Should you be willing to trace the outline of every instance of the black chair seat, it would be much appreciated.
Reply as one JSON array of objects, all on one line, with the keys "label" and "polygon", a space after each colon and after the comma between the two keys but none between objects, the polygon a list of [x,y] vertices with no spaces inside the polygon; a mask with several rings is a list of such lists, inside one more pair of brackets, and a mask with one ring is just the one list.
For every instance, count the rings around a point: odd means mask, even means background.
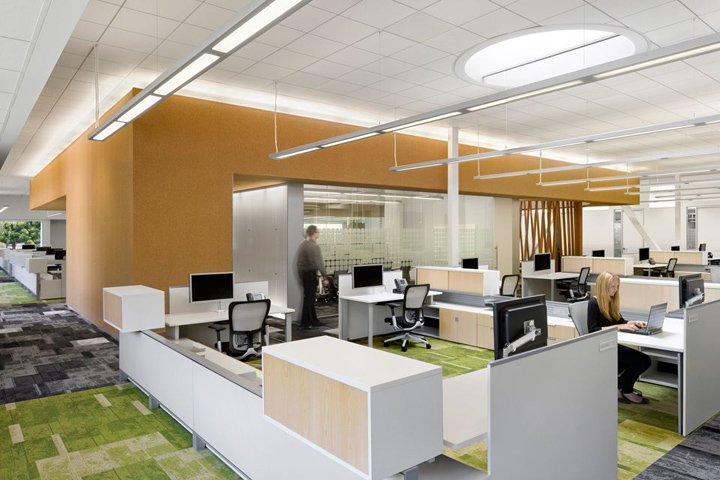
[{"label": "black chair seat", "polygon": [[215,323],[208,326],[208,328],[212,329],[218,332],[221,331],[223,331],[227,328],[223,325]]}]

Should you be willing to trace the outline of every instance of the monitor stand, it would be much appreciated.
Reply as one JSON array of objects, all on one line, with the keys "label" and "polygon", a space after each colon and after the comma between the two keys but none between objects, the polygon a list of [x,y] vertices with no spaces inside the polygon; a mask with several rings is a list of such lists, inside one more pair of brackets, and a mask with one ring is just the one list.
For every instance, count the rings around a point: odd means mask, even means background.
[{"label": "monitor stand", "polygon": [[216,313],[226,313],[226,310],[222,309],[222,301],[218,301],[217,310],[216,308]]}]

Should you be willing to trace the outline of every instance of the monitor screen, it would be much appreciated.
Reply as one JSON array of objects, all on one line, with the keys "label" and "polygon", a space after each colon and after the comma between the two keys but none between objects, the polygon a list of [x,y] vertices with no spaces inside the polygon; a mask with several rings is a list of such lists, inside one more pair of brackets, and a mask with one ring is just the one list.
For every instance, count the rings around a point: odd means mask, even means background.
[{"label": "monitor screen", "polygon": [[551,270],[551,255],[548,253],[543,253],[541,254],[535,254],[534,259],[534,269],[537,273],[537,271]]},{"label": "monitor screen", "polygon": [[592,256],[595,257],[605,257],[605,250],[593,250],[592,252]]},{"label": "monitor screen", "polygon": [[65,259],[66,255],[66,251],[64,250],[56,250],[54,256],[55,254],[55,260],[61,260]]},{"label": "monitor screen", "polygon": [[383,266],[378,264],[376,265],[357,265],[352,267],[352,280],[353,288],[358,288],[378,286],[383,286]]},{"label": "monitor screen", "polygon": [[525,335],[526,324],[532,321],[535,329],[540,329],[540,335],[533,340],[519,347],[513,352],[507,355],[509,356],[547,346],[548,334],[547,311],[544,294],[535,296],[496,302],[493,305],[493,319],[495,352],[495,360],[506,357],[505,348],[512,342],[516,341]]},{"label": "monitor screen", "polygon": [[671,246],[671,251],[680,251],[680,246]]},{"label": "monitor screen", "polygon": [[465,258],[467,259],[462,259],[462,268],[467,269],[478,269],[479,267],[479,259],[477,258]]},{"label": "monitor screen", "polygon": [[701,243],[699,246],[699,251],[706,251],[706,245],[705,243]]},{"label": "monitor screen", "polygon": [[693,274],[679,277],[679,301],[680,308],[703,303],[704,299],[704,280],[701,274]]},{"label": "monitor screen", "polygon": [[225,300],[232,300],[234,296],[234,276],[233,272],[220,272],[216,273],[190,274],[189,279],[190,302],[194,303]]},{"label": "monitor screen", "polygon": [[35,245],[24,244],[23,246],[22,244],[22,250],[34,250],[36,248]]},{"label": "monitor screen", "polygon": [[639,251],[639,261],[642,262],[650,259],[650,249],[648,248],[640,248]]},{"label": "monitor screen", "polygon": [[50,248],[51,247],[41,246],[39,247],[37,247],[36,250],[39,251],[47,252]]}]

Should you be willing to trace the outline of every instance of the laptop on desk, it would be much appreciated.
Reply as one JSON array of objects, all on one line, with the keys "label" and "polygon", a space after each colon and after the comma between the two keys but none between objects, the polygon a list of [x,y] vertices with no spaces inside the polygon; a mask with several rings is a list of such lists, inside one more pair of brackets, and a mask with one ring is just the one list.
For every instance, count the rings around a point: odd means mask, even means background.
[{"label": "laptop on desk", "polygon": [[637,331],[625,331],[622,333],[628,333],[644,335],[654,335],[662,332],[662,329],[667,311],[667,303],[663,303],[651,307],[648,317],[647,323],[645,328]]}]

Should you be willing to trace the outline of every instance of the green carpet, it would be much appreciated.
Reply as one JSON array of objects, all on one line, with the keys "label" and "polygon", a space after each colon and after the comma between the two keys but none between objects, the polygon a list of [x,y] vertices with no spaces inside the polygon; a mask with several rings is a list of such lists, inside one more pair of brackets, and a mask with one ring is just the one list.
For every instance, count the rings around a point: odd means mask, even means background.
[{"label": "green carpet", "polygon": [[[618,480],[632,479],[683,440],[677,433],[677,417],[678,407],[676,390],[640,382],[636,385],[651,402],[646,405],[632,405],[618,403]],[[494,357],[492,351],[445,341],[438,339],[431,339],[432,349],[427,349],[423,346],[410,346],[407,352],[402,352],[399,343],[383,348],[382,338],[375,337],[373,343],[376,348],[430,363],[443,367],[443,376],[446,378],[484,368]],[[483,471],[487,471],[487,442],[483,441],[457,451],[446,448],[445,455]]]},{"label": "green carpet", "polygon": [[239,478],[207,449],[197,453],[192,447],[191,435],[161,409],[147,410],[147,397],[136,388],[129,385],[119,385],[4,405],[0,405],[0,479],[35,479],[48,480],[71,479],[95,480],[106,479],[214,479]]},{"label": "green carpet", "polygon": [[29,291],[23,287],[20,283],[14,282],[5,282],[0,284],[0,304],[13,304],[34,303],[38,302],[35,296]]}]

